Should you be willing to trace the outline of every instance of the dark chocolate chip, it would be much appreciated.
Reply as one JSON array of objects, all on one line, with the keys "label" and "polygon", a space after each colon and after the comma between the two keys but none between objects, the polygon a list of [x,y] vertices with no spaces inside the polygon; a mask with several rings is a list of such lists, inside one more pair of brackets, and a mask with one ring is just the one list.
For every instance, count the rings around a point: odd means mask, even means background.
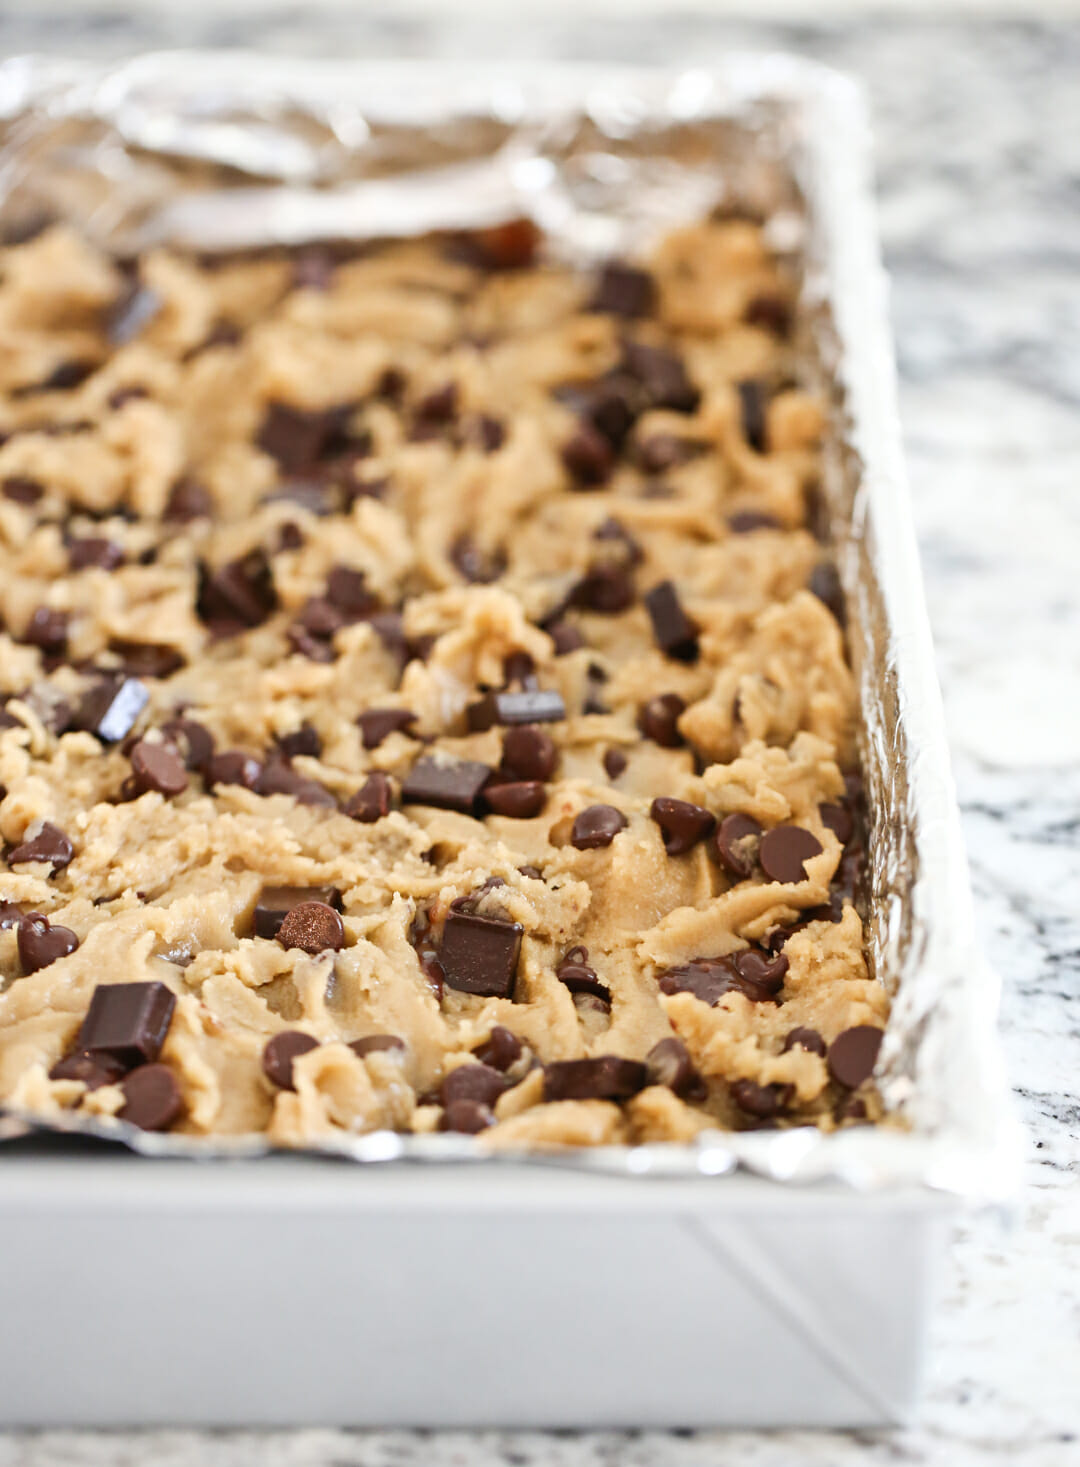
[{"label": "dark chocolate chip", "polygon": [[512,999],[523,931],[522,924],[451,910],[446,919],[440,955],[446,983],[454,989],[483,996]]},{"label": "dark chocolate chip", "polygon": [[610,260],[601,268],[587,310],[613,314],[628,320],[652,315],[656,307],[657,293],[654,278],[646,271],[617,260]]},{"label": "dark chocolate chip", "polygon": [[684,854],[711,834],[716,824],[715,818],[708,810],[689,802],[669,797],[659,797],[654,799],[650,808],[650,818],[660,826],[663,836],[666,853],[672,857]]},{"label": "dark chocolate chip", "polygon": [[544,1066],[544,1097],[547,1101],[598,1099],[623,1100],[631,1097],[648,1084],[648,1073],[645,1063],[612,1055],[604,1055],[595,1058],[556,1062]]},{"label": "dark chocolate chip", "polygon": [[109,648],[120,660],[120,669],[127,677],[157,679],[166,678],[184,666],[184,658],[174,647],[160,644],[132,642],[114,639],[109,643]]},{"label": "dark chocolate chip", "polygon": [[471,705],[467,710],[468,724],[473,731],[482,731],[495,725],[528,725],[566,719],[566,709],[561,693],[555,690],[526,689],[521,691],[501,691],[488,693],[479,703]]},{"label": "dark chocolate chip", "polygon": [[164,1064],[156,1063],[139,1067],[120,1083],[126,1101],[117,1114],[119,1119],[151,1132],[165,1131],[178,1119],[183,1109],[183,1101],[178,1083],[171,1069]]},{"label": "dark chocolate chip", "polygon": [[579,649],[585,645],[585,640],[580,630],[573,624],[558,619],[548,625],[546,629],[554,644],[555,656],[562,656]]},{"label": "dark chocolate chip", "polygon": [[67,866],[73,858],[74,850],[71,840],[62,829],[49,822],[43,820],[37,833],[31,836],[25,831],[23,841],[10,851],[7,858],[10,865],[32,862],[51,863],[53,873]]},{"label": "dark chocolate chip", "polygon": [[662,408],[681,413],[694,413],[700,402],[700,393],[688,377],[682,360],[672,351],[635,342],[625,342],[623,349],[623,367],[638,383],[646,401],[644,405],[653,408]]},{"label": "dark chocolate chip", "polygon": [[449,381],[440,387],[429,392],[416,403],[414,411],[415,416],[414,421],[417,426],[431,427],[452,423],[456,417],[458,409],[458,388],[455,382]]},{"label": "dark chocolate chip", "polygon": [[841,844],[846,846],[850,841],[854,833],[854,821],[851,811],[845,805],[833,803],[822,803],[819,807],[819,813],[824,825],[834,833]]},{"label": "dark chocolate chip", "polygon": [[206,766],[206,779],[209,786],[231,784],[240,785],[253,791],[259,783],[263,771],[261,763],[253,757],[241,751],[229,750],[214,754]]},{"label": "dark chocolate chip", "polygon": [[614,781],[620,777],[627,767],[628,761],[626,754],[620,748],[612,747],[607,749],[603,757],[603,766],[609,779]]},{"label": "dark chocolate chip", "polygon": [[664,747],[671,748],[682,747],[684,741],[678,729],[678,721],[687,706],[678,694],[668,693],[656,696],[644,704],[639,711],[638,726],[643,735]]},{"label": "dark chocolate chip", "polygon": [[700,452],[700,446],[692,441],[670,433],[654,433],[638,442],[636,453],[639,465],[647,474],[662,474],[689,461]]},{"label": "dark chocolate chip", "polygon": [[277,940],[285,949],[300,949],[313,955],[326,951],[338,951],[344,947],[345,933],[342,918],[332,905],[318,900],[305,900],[290,908],[277,931]]},{"label": "dark chocolate chip", "polygon": [[636,598],[636,593],[632,572],[627,565],[612,561],[600,561],[593,564],[571,590],[570,601],[573,606],[607,615],[619,614],[630,607]]},{"label": "dark chocolate chip", "polygon": [[758,453],[764,453],[766,448],[766,421],[765,412],[766,390],[764,384],[756,380],[745,380],[736,384],[740,402],[742,433],[748,445]]},{"label": "dark chocolate chip", "polygon": [[47,653],[56,654],[63,653],[66,647],[70,616],[68,612],[41,606],[34,611],[23,633],[22,641],[38,647]]},{"label": "dark chocolate chip", "polygon": [[786,884],[798,883],[808,879],[804,867],[805,861],[820,854],[823,848],[817,838],[800,826],[777,826],[762,836],[759,846],[758,857],[763,870],[771,881]]},{"label": "dark chocolate chip", "polygon": [[521,780],[546,782],[552,778],[558,763],[558,749],[553,739],[543,730],[530,725],[520,725],[508,729],[503,737],[502,748],[503,766]]},{"label": "dark chocolate chip", "polygon": [[449,559],[466,581],[475,584],[489,584],[497,580],[506,568],[506,557],[502,551],[486,552],[477,547],[469,535],[460,535],[449,550]]},{"label": "dark chocolate chip", "polygon": [[781,296],[770,293],[763,293],[754,296],[745,310],[743,318],[747,324],[757,326],[782,339],[787,338],[790,334],[793,322],[793,313],[791,304]]},{"label": "dark chocolate chip", "polygon": [[44,496],[44,485],[29,477],[20,475],[9,475],[4,478],[0,487],[6,499],[25,506],[33,506]]},{"label": "dark chocolate chip", "polygon": [[345,619],[340,611],[325,597],[310,597],[301,608],[297,616],[297,625],[316,638],[330,639],[345,623]]},{"label": "dark chocolate chip", "polygon": [[729,1087],[731,1095],[740,1109],[756,1118],[766,1120],[774,1118],[789,1106],[794,1094],[794,1087],[789,1084],[775,1083],[763,1086],[747,1078],[732,1081]]},{"label": "dark chocolate chip", "polygon": [[729,529],[736,534],[745,534],[764,529],[773,530],[783,529],[781,522],[774,516],[764,512],[754,511],[741,511],[730,516],[728,520]]},{"label": "dark chocolate chip", "polygon": [[868,1025],[859,1025],[845,1030],[828,1047],[828,1066],[831,1074],[836,1081],[850,1089],[855,1089],[872,1075],[885,1033],[879,1028]]},{"label": "dark chocolate chip", "polygon": [[287,734],[278,736],[276,740],[277,747],[283,757],[290,760],[298,756],[304,756],[317,758],[321,755],[323,746],[321,737],[318,732],[310,723],[305,722],[296,729]]},{"label": "dark chocolate chip", "polygon": [[439,1130],[446,1132],[457,1132],[465,1134],[477,1134],[495,1123],[494,1114],[488,1107],[476,1101],[462,1100],[453,1103],[444,1110],[439,1122]]},{"label": "dark chocolate chip", "polygon": [[157,1061],[174,1015],[176,997],[166,984],[157,981],[97,985],[77,1038],[77,1048],[95,1055],[107,1055],[129,1068]]},{"label": "dark chocolate chip", "polygon": [[865,1102],[861,1097],[854,1095],[845,1095],[835,1107],[834,1113],[836,1120],[841,1123],[847,1122],[860,1123],[865,1122],[868,1118],[868,1110]]},{"label": "dark chocolate chip", "polygon": [[108,339],[114,347],[129,344],[158,315],[165,303],[158,292],[134,278],[121,292],[106,313],[104,326]]},{"label": "dark chocolate chip", "polygon": [[463,238],[470,250],[465,262],[490,270],[524,269],[534,263],[541,238],[540,230],[529,218],[520,218],[472,232]]},{"label": "dark chocolate chip", "polygon": [[253,916],[255,936],[266,939],[276,938],[284,920],[295,907],[306,902],[315,902],[340,910],[341,906],[341,892],[333,886],[309,888],[290,886],[269,886],[262,889],[255,906]]},{"label": "dark chocolate chip", "polygon": [[518,781],[489,787],[483,796],[493,814],[516,819],[529,819],[539,815],[546,802],[546,791],[543,783],[536,781]]},{"label": "dark chocolate chip", "polygon": [[536,690],[537,684],[535,659],[524,649],[514,649],[503,658],[503,674],[505,687],[509,688],[516,683],[523,690]]},{"label": "dark chocolate chip", "polygon": [[397,708],[380,708],[368,710],[358,716],[357,723],[361,731],[363,747],[368,750],[377,748],[389,734],[399,731],[408,731],[411,725],[416,722],[417,715],[409,709]]},{"label": "dark chocolate chip", "polygon": [[163,520],[169,523],[188,523],[196,519],[212,516],[214,509],[213,497],[205,486],[191,476],[180,477],[172,486],[163,511]]},{"label": "dark chocolate chip", "polygon": [[561,456],[564,465],[579,488],[596,488],[605,483],[614,468],[615,455],[608,439],[590,423],[583,420],[562,447]]},{"label": "dark chocolate chip", "polygon": [[587,962],[588,950],[584,946],[578,945],[569,950],[556,966],[556,977],[574,994],[590,994],[600,999],[606,1003],[610,1003],[610,989],[599,980],[596,970]]},{"label": "dark chocolate chip", "polygon": [[332,793],[315,780],[307,778],[292,768],[286,760],[274,755],[266,760],[258,779],[256,787],[258,793],[265,796],[280,794],[288,795],[302,805],[336,808],[337,802]]},{"label": "dark chocolate chip", "polygon": [[262,1067],[265,1074],[274,1085],[281,1089],[291,1090],[295,1089],[293,1066],[295,1059],[319,1047],[319,1041],[310,1035],[298,1030],[286,1030],[274,1035],[265,1045],[262,1058]]},{"label": "dark chocolate chip", "polygon": [[127,1066],[108,1055],[95,1055],[80,1050],[63,1057],[49,1071],[49,1079],[80,1081],[91,1091],[119,1081],[127,1071]]},{"label": "dark chocolate chip", "polygon": [[278,605],[270,564],[264,551],[255,548],[246,555],[204,575],[197,606],[198,613],[203,622],[234,623],[241,629],[260,625]]},{"label": "dark chocolate chip", "polygon": [[69,567],[73,573],[88,568],[99,568],[110,571],[120,566],[124,561],[124,552],[122,546],[104,537],[85,537],[72,540],[68,546]]},{"label": "dark chocolate chip", "polygon": [[628,825],[627,819],[617,808],[606,804],[595,804],[582,810],[574,820],[571,835],[571,844],[578,850],[596,849],[609,846],[617,834]]},{"label": "dark chocolate chip", "polygon": [[644,602],[650,617],[656,642],[666,656],[685,663],[696,663],[700,654],[698,638],[700,630],[683,609],[673,582],[667,579],[645,594]]},{"label": "dark chocolate chip", "polygon": [[523,1049],[521,1041],[512,1031],[501,1025],[494,1025],[486,1042],[474,1051],[475,1057],[485,1064],[501,1072],[507,1071],[521,1056]]},{"label": "dark chocolate chip", "polygon": [[351,405],[342,405],[320,410],[305,410],[280,401],[268,402],[266,413],[256,439],[258,447],[277,460],[286,474],[298,474],[334,454],[344,446],[345,428],[352,411]]},{"label": "dark chocolate chip", "polygon": [[505,427],[500,420],[488,414],[479,414],[469,423],[468,436],[476,441],[485,453],[494,453],[502,447],[506,436]]},{"label": "dark chocolate chip", "polygon": [[40,385],[43,390],[57,390],[62,391],[71,390],[81,385],[96,371],[99,364],[88,360],[69,360],[59,364]]},{"label": "dark chocolate chip", "polygon": [[527,864],[518,867],[517,870],[520,874],[530,879],[539,880],[543,881],[543,874],[540,869],[532,865]]},{"label": "dark chocolate chip", "polygon": [[809,578],[808,588],[830,611],[841,627],[846,626],[846,603],[837,567],[830,561],[821,561],[816,565]]},{"label": "dark chocolate chip", "polygon": [[459,1101],[474,1101],[492,1108],[508,1085],[502,1072],[481,1062],[464,1064],[449,1071],[442,1081],[439,1094],[441,1102],[446,1108]]},{"label": "dark chocolate chip", "polygon": [[658,1042],[648,1053],[645,1060],[649,1085],[664,1085],[682,1098],[699,1100],[707,1097],[707,1090],[701,1077],[694,1066],[685,1044],[679,1038],[672,1036]]},{"label": "dark chocolate chip", "polygon": [[697,959],[688,964],[668,970],[660,975],[658,980],[661,991],[667,994],[688,992],[709,1005],[715,1005],[727,992],[738,992],[755,1002],[773,1001],[782,988],[784,976],[788,969],[788,959],[782,954],[773,956],[756,949],[748,949],[716,959]]},{"label": "dark chocolate chip", "polygon": [[30,912],[21,917],[17,927],[17,946],[24,974],[29,974],[43,968],[75,951],[80,943],[75,933],[66,927],[52,924],[40,913]]},{"label": "dark chocolate chip", "polygon": [[308,631],[300,623],[287,628],[286,635],[289,643],[295,651],[315,662],[326,664],[335,662],[336,654],[330,641],[321,639]]},{"label": "dark chocolate chip", "polygon": [[184,763],[172,744],[141,739],[135,745],[129,754],[135,786],[139,793],[154,791],[169,797],[182,793],[187,786],[188,780]]},{"label": "dark chocolate chip", "polygon": [[349,1047],[358,1057],[363,1058],[371,1053],[398,1051],[404,1052],[406,1048],[405,1041],[396,1035],[390,1034],[373,1034],[349,1042]]},{"label": "dark chocolate chip", "polygon": [[393,789],[390,778],[384,773],[376,771],[368,775],[363,784],[347,802],[343,808],[345,814],[361,823],[373,823],[388,814],[391,808]]},{"label": "dark chocolate chip", "polygon": [[761,824],[752,817],[739,812],[726,815],[716,830],[713,845],[720,864],[736,880],[744,880],[751,875],[755,867],[762,830]]},{"label": "dark chocolate chip", "polygon": [[799,1026],[789,1031],[783,1043],[782,1052],[787,1053],[796,1046],[822,1057],[826,1056],[826,1044],[820,1033],[815,1029],[809,1027]]},{"label": "dark chocolate chip", "polygon": [[466,814],[476,814],[481,793],[492,772],[489,766],[475,761],[457,761],[442,763],[431,757],[422,757],[413,767],[402,785],[402,803],[422,804],[456,811]]}]

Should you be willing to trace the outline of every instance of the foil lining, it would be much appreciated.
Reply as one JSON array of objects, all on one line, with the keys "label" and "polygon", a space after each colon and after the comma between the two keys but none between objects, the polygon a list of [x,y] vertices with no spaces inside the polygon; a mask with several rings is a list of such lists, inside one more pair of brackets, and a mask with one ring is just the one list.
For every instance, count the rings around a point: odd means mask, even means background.
[{"label": "foil lining", "polygon": [[[490,1156],[473,1138],[373,1133],[314,1148],[362,1162],[536,1161],[585,1170],[660,1177],[717,1176],[742,1168],[780,1182],[840,1182],[863,1191],[915,1184],[981,1201],[1007,1197],[1017,1183],[1020,1147],[995,1033],[999,983],[980,956],[903,465],[887,298],[873,215],[869,130],[862,96],[850,81],[815,64],[784,56],[732,56],[718,66],[675,72],[589,67],[466,67],[428,63],[312,63],[228,53],[146,55],[113,68],[25,56],[0,64],[0,232],[10,238],[46,217],[68,218],[104,247],[126,254],[166,241],[208,251],[427,233],[531,216],[565,257],[582,262],[647,246],[659,233],[721,205],[750,209],[766,219],[772,245],[799,269],[811,373],[834,406],[824,487],[849,607],[849,640],[863,708],[862,755],[873,820],[868,918],[869,958],[893,1005],[877,1078],[892,1123],[825,1134],[808,1126],[780,1132],[706,1133],[695,1143]],[[208,1139],[144,1133],[128,1125],[69,1116],[51,1124],[10,1111],[0,1118],[0,1138],[45,1129],[117,1140],[148,1156],[253,1157],[271,1150],[262,1136]]]}]

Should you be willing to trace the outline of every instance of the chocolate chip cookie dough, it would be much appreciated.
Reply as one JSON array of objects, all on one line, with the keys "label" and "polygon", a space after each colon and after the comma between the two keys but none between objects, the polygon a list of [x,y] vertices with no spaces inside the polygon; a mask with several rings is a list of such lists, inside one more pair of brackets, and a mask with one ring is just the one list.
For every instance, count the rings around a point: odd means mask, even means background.
[{"label": "chocolate chip cookie dough", "polygon": [[221,261],[161,250],[120,266],[59,226],[0,252],[0,837],[0,1102],[50,1119],[67,1110],[200,1136],[262,1132],[284,1146],[374,1130],[467,1132],[505,1148],[690,1139],[705,1128],[849,1124],[881,1114],[871,1078],[888,1002],[867,971],[855,895],[863,853],[853,698],[836,573],[813,531],[823,411],[797,381],[791,288],[752,221],[719,218],[671,233],[649,258],[579,273],[551,261],[525,222],[464,237]]}]

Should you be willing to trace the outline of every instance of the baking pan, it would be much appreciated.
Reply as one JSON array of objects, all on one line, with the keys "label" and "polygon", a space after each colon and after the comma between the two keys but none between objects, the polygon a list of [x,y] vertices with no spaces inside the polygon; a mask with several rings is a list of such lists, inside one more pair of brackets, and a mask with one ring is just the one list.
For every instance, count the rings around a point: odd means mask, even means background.
[{"label": "baking pan", "polygon": [[[706,1134],[696,1145],[598,1149],[546,1158],[481,1158],[471,1138],[373,1135],[343,1141],[339,1158],[261,1156],[262,1138],[229,1146],[128,1131],[135,1156],[90,1140],[37,1133],[0,1150],[0,1251],[15,1260],[0,1317],[0,1424],[26,1424],[685,1425],[870,1425],[900,1419],[913,1403],[932,1280],[952,1208],[1006,1196],[1016,1182],[1017,1144],[993,1033],[998,984],[980,961],[903,471],[886,300],[873,223],[865,110],[856,88],[833,73],[788,57],[741,57],[679,74],[588,68],[495,69],[290,62],[234,54],[147,56],[113,69],[22,57],[0,67],[0,223],[17,230],[37,215],[61,213],[121,252],[168,240],[213,250],[481,225],[526,212],[574,259],[634,248],[715,206],[753,209],[799,270],[811,370],[833,405],[823,489],[849,608],[849,640],[864,713],[861,749],[872,811],[868,954],[894,1005],[877,1077],[891,1120],[883,1127]],[[33,1118],[7,1115],[8,1135],[25,1132]]]}]

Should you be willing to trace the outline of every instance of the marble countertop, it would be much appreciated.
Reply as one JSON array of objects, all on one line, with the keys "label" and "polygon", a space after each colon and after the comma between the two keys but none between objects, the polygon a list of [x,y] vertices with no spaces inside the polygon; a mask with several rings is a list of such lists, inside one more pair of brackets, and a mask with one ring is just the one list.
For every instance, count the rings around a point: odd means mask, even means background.
[{"label": "marble countertop", "polygon": [[1020,1226],[1009,1234],[990,1216],[961,1227],[933,1332],[924,1402],[916,1425],[890,1433],[290,1433],[16,1434],[0,1438],[0,1467],[247,1467],[745,1467],[845,1467],[900,1463],[939,1467],[1063,1467],[1080,1462],[1080,838],[1080,353],[1080,91],[1080,19],[1057,18],[916,20],[897,17],[743,24],[670,3],[661,22],[636,5],[621,18],[556,1],[521,18],[517,7],[310,3],[215,6],[0,0],[0,55],[26,49],[116,52],[166,45],[257,45],[288,54],[552,57],[675,63],[706,60],[727,47],[784,47],[815,56],[863,77],[872,97],[877,129],[881,221],[892,279],[907,449],[930,605],[985,949],[1004,979],[1003,1030],[1010,1070],[1031,1143]]}]

